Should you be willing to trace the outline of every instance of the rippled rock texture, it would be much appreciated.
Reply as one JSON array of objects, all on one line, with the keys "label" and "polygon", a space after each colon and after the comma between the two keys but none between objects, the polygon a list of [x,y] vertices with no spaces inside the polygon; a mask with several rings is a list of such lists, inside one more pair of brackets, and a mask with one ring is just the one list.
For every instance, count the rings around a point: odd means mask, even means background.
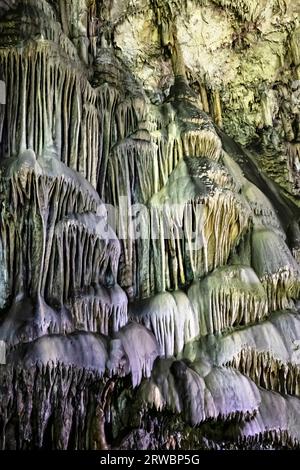
[{"label": "rippled rock texture", "polygon": [[4,449],[235,449],[296,448],[300,446],[300,240],[299,218],[300,98],[299,2],[287,0],[171,0],[73,0],[1,0],[0,5],[0,79],[7,96],[0,99],[0,448]]}]

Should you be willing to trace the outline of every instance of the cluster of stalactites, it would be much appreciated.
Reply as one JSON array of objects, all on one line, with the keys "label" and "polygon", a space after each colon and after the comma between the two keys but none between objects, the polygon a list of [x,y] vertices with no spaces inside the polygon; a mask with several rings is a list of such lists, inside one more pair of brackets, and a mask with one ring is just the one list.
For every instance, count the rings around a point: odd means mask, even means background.
[{"label": "cluster of stalactites", "polygon": [[[109,47],[99,48],[92,88],[81,62],[89,63],[88,51],[96,55],[96,31],[91,17],[95,4],[88,11],[85,1],[61,2],[58,8],[60,25],[51,6],[45,1],[21,0],[25,6],[25,19],[32,6],[42,13],[29,21],[38,31],[36,38],[23,46],[0,50],[0,63],[7,86],[7,104],[0,109],[1,160],[6,161],[1,175],[0,288],[0,307],[7,310],[0,326],[0,338],[14,346],[10,359],[16,367],[4,373],[5,393],[1,393],[2,447],[18,448],[47,445],[50,438],[55,448],[97,448],[103,435],[94,435],[99,426],[98,406],[101,401],[103,384],[110,377],[131,374],[133,388],[146,378],[138,394],[144,406],[179,413],[192,426],[218,419],[239,426],[239,443],[255,443],[266,437],[278,442],[299,443],[299,399],[294,397],[280,397],[278,393],[299,395],[299,362],[290,346],[299,338],[296,318],[281,314],[282,321],[264,321],[270,311],[292,307],[300,291],[299,267],[287,247],[284,233],[273,208],[267,199],[254,185],[250,184],[222,151],[222,145],[211,120],[199,107],[184,78],[177,77],[169,98],[158,110],[150,106],[142,92],[136,94],[127,75]],[[132,240],[128,226],[123,227],[121,244],[107,224],[105,211],[94,188],[118,210],[122,209],[121,198],[125,196],[125,214],[135,202],[147,204],[146,212],[140,220],[141,238]],[[162,46],[170,49],[175,76],[184,66],[173,26],[159,6],[157,10]],[[250,241],[249,266],[231,265],[224,268],[245,233]],[[253,21],[259,13],[255,2],[220,0],[221,5],[233,7],[243,17]],[[288,163],[293,180],[299,165],[299,144],[289,144]],[[117,283],[118,279],[132,298],[147,298],[132,305],[128,324],[127,297]],[[216,122],[221,123],[220,101],[217,93],[214,100]],[[200,357],[184,362],[190,346]],[[21,35],[28,32],[26,20],[20,27]],[[293,43],[292,52],[296,58],[298,48]],[[158,354],[169,359],[161,359],[153,366]]]},{"label": "cluster of stalactites", "polygon": [[299,410],[299,399],[291,396],[282,396],[277,393],[265,391],[266,390],[260,389],[261,399],[261,403],[259,411],[253,419],[246,421],[237,441],[245,448],[253,449],[253,446],[265,443],[276,448],[299,448],[300,443],[299,424],[300,417]]},{"label": "cluster of stalactites", "polygon": [[[234,426],[235,432],[231,425],[222,435],[222,442],[235,442],[242,446],[252,446],[257,443],[269,443],[274,446],[283,446],[298,447],[300,439],[299,428],[300,417],[299,408],[299,367],[300,359],[298,342],[300,322],[298,313],[279,312],[262,322],[245,326],[223,336],[211,335],[205,337],[200,341],[191,341],[186,347],[183,355],[176,358],[160,359],[154,367],[150,381],[143,383],[139,391],[138,397],[144,410],[154,408],[160,412],[166,409],[174,413],[180,414],[185,422],[198,425],[216,420],[226,421]],[[161,304],[166,300],[162,297],[136,305],[136,316],[151,327],[162,345],[160,322],[165,322],[165,326],[171,326],[173,321],[172,315],[166,315]],[[265,304],[266,295],[254,272],[249,268],[240,269],[232,267],[238,285],[247,281],[252,287],[253,292],[262,294]],[[234,282],[234,276],[228,272],[224,288]],[[147,309],[153,314],[147,318]],[[171,345],[171,338],[164,337]],[[178,330],[174,329],[178,341]],[[210,285],[213,286],[214,272]]]},{"label": "cluster of stalactites", "polygon": [[[109,153],[114,145],[134,132],[138,127],[138,123],[145,120],[146,112],[144,100],[139,96],[126,96],[126,91],[120,91],[110,83],[94,84],[94,88],[89,84],[87,69],[82,66],[74,46],[62,30],[59,23],[48,22],[57,25],[59,37],[51,35],[44,38],[42,32],[37,39],[26,41],[23,48],[14,47],[0,49],[0,66],[3,73],[2,79],[9,84],[7,90],[7,102],[0,115],[0,130],[3,126],[3,136],[0,153],[2,157],[18,156],[27,148],[34,150],[38,156],[51,156],[62,161],[71,168],[81,173],[99,192],[105,198],[105,184]],[[78,31],[77,41],[84,41],[83,32]],[[38,83],[39,93],[35,92]],[[18,90],[16,98],[14,90]],[[42,28],[38,23],[37,28]],[[66,24],[63,29],[68,29]]]},{"label": "cluster of stalactites", "polygon": [[297,353],[296,343],[300,332],[300,317],[295,310],[278,311],[272,315],[262,323],[246,327],[233,332],[223,337],[218,339],[218,363],[223,364],[232,356],[237,352],[241,351],[246,344],[251,349],[259,349],[265,352],[269,350],[274,352],[274,356],[280,359],[284,362],[295,362],[292,358],[294,352],[296,353],[294,357],[300,357]]},{"label": "cluster of stalactites", "polygon": [[[218,267],[226,264],[231,251],[247,228],[248,224],[248,211],[243,211],[241,202],[229,191],[217,191],[213,195],[199,196],[180,204],[160,205],[153,202],[153,225],[158,228],[158,237],[152,241],[153,245],[154,261],[153,283],[156,287],[156,291],[162,291],[170,289],[176,289],[187,284],[191,281],[204,275]],[[182,184],[179,178],[178,185]]]},{"label": "cluster of stalactites", "polygon": [[[6,308],[7,312],[3,319],[0,329],[0,336],[10,344],[15,344],[22,340],[30,341],[44,334],[70,332],[77,328],[87,330],[93,325],[91,330],[106,334],[116,332],[127,323],[127,297],[116,284],[120,249],[119,242],[106,220],[106,211],[93,187],[78,174],[57,160],[50,158],[36,158],[35,153],[28,149],[16,160],[8,160],[2,169],[1,186],[1,233],[0,237],[1,277],[4,281],[1,291],[1,308]],[[82,294],[81,302],[77,299]]]},{"label": "cluster of stalactites", "polygon": [[[122,218],[122,223],[117,232],[121,239],[122,251],[119,281],[131,297],[144,298],[168,290],[176,290],[220,266],[226,264],[233,248],[238,242],[249,226],[250,211],[236,192],[237,185],[231,176],[224,167],[203,157],[198,159],[188,158],[180,160],[165,186],[153,196],[147,206],[132,207],[129,203],[138,202],[135,198],[143,192],[139,188],[150,188],[151,174],[142,178],[142,184],[137,183],[140,170],[126,164],[119,165],[120,184],[116,186],[114,202],[120,202],[118,223]],[[154,147],[143,145],[140,155],[147,155],[147,161],[152,163],[151,155]],[[128,152],[124,156],[135,155],[134,146],[132,140],[127,147]],[[134,194],[121,197],[119,191],[123,187]],[[137,260],[141,260],[138,270],[136,266]],[[131,187],[134,180],[135,186]]]},{"label": "cluster of stalactites", "polygon": [[244,349],[227,364],[230,366],[241,371],[245,375],[249,376],[255,383],[266,389],[276,391],[283,395],[291,395],[300,396],[300,366],[296,364],[285,363],[278,359],[274,358],[271,352],[259,352],[256,350],[248,349]]},{"label": "cluster of stalactites", "polygon": [[[97,427],[97,405],[100,400],[104,384],[99,376],[91,371],[61,364],[56,365],[50,364],[46,366],[35,365],[31,368],[25,370],[22,366],[0,371],[2,385],[6,388],[6,393],[1,393],[1,401],[0,410],[2,426],[0,431],[1,441],[1,449],[16,450],[22,450],[46,447],[53,449],[66,449],[70,446],[75,449],[87,449],[100,448],[95,431]],[[17,401],[15,391],[19,391]]]},{"label": "cluster of stalactites", "polygon": [[142,323],[147,328],[152,331],[160,347],[160,355],[167,357],[180,355],[183,351],[185,344],[197,338],[199,334],[199,323],[198,316],[187,296],[183,291],[176,291],[171,293],[161,293],[149,299],[137,302],[131,305],[130,317],[135,321]]},{"label": "cluster of stalactites", "polygon": [[152,375],[151,381],[144,382],[139,392],[139,399],[143,402],[145,407],[153,407],[160,411],[166,408],[173,412],[181,413],[185,421],[193,425],[198,425],[208,420],[223,420],[229,422],[236,419],[241,420],[254,415],[259,408],[260,402],[259,391],[253,382],[234,369],[217,367],[212,367],[204,363],[197,363],[188,365],[183,361],[177,361],[172,358],[165,360],[161,360],[157,362]]},{"label": "cluster of stalactites", "polygon": [[[105,126],[107,138],[103,140],[104,156],[101,163],[102,189],[99,193],[104,195],[104,200],[112,205],[118,210],[122,209],[126,213],[130,213],[132,205],[136,203],[146,204],[158,193],[168,186],[168,181],[171,175],[176,179],[176,174],[185,157],[199,161],[207,178],[225,188],[236,189],[236,184],[222,165],[218,166],[216,162],[220,159],[222,147],[221,142],[209,118],[193,105],[193,111],[196,117],[186,118],[190,104],[185,101],[165,104],[161,107],[161,115],[168,113],[168,118],[162,126],[160,112],[147,105],[149,112],[149,118],[137,125],[134,133],[130,125],[126,135],[127,121],[132,114],[131,107],[127,108],[127,113],[122,117],[125,123],[124,136],[120,136],[120,110],[115,95],[106,93],[109,99],[104,101],[111,111],[114,103],[117,120],[117,126],[110,120],[108,112],[106,119]],[[144,282],[144,275],[137,274],[136,260],[147,251],[147,245],[152,237],[150,223],[146,227],[143,232],[150,232],[146,236],[147,240],[140,244],[130,240],[129,229],[126,224],[122,228],[122,251],[120,273],[120,283],[131,297],[146,297],[157,291],[164,290],[164,287],[155,286],[154,273],[147,275]],[[182,279],[186,275],[174,273],[174,280],[170,280],[170,286],[176,288],[187,281]],[[154,214],[154,222],[156,225],[158,216]],[[159,237],[164,238],[166,234],[160,233]],[[223,251],[227,249],[222,246],[219,251]],[[234,236],[239,236],[233,229]],[[154,247],[153,252],[160,248]],[[220,263],[216,260],[214,266]],[[135,109],[137,103],[133,103]],[[225,254],[224,259],[229,255]],[[207,270],[212,269],[211,265]]]},{"label": "cluster of stalactites", "polygon": [[294,301],[299,297],[300,280],[300,276],[299,266],[297,262],[297,248],[292,254],[286,243],[286,235],[276,212],[271,203],[261,190],[251,183],[232,166],[232,162],[225,156],[225,165],[234,170],[235,177],[240,181],[242,196],[249,207],[252,213],[251,217],[253,225],[250,235],[251,243],[248,249],[250,254],[248,261],[253,267],[267,294],[268,302],[268,308],[270,312],[287,308],[293,307]]},{"label": "cluster of stalactites", "polygon": [[293,307],[293,301],[299,297],[300,289],[300,269],[297,262],[291,253],[282,237],[272,230],[264,228],[254,228],[252,238],[252,264],[267,293],[269,306],[269,311],[274,311]]},{"label": "cluster of stalactites", "polygon": [[300,363],[299,344],[300,320],[298,313],[287,311],[282,311],[271,315],[266,321],[253,325],[244,327],[238,331],[234,331],[222,337],[217,338],[212,346],[207,344],[208,355],[219,365],[225,365],[233,367],[252,379],[257,385],[269,390],[275,391],[285,395],[287,394],[300,396],[299,381]]},{"label": "cluster of stalactites", "polygon": [[201,281],[194,282],[188,290],[187,295],[184,291],[167,292],[155,295],[149,299],[135,302],[131,306],[131,317],[135,320],[140,322],[152,331],[161,348],[161,355],[166,357],[179,356],[183,352],[185,345],[201,336],[214,335],[227,332],[239,326],[250,325],[262,321],[268,314],[268,305],[267,294],[255,273],[250,267],[234,265],[217,269]]},{"label": "cluster of stalactites", "polygon": [[[50,258],[55,224],[68,214],[95,211],[99,203],[98,196],[87,183],[82,184],[69,169],[59,162],[55,164],[55,160],[36,160],[35,155],[32,151],[26,151],[18,159],[13,162],[1,179],[1,197],[2,201],[1,220],[2,270],[7,274],[7,291],[9,297],[16,297],[24,291],[33,296],[43,291],[46,283],[48,272],[51,268]],[[2,299],[1,305],[6,304]],[[45,167],[49,164],[49,170]]]},{"label": "cluster of stalactites", "polygon": [[86,0],[78,0],[74,2],[63,0],[59,2],[53,1],[41,0],[37,2],[34,0],[3,0],[0,5],[0,11],[6,21],[6,26],[3,36],[3,42],[9,44],[14,43],[18,44],[25,39],[33,37],[59,44],[67,56],[78,62],[81,60],[85,65],[89,65],[92,58],[96,57],[97,36],[98,32],[95,6],[95,2],[86,2]]},{"label": "cluster of stalactites", "polygon": [[[147,111],[147,107],[144,99],[139,96],[126,96],[112,84],[107,83],[103,83],[96,88],[101,133],[100,131],[100,137],[99,150],[101,158],[98,165],[98,171],[97,188],[101,197],[108,203],[117,204],[114,200],[114,191],[117,186],[121,176],[118,171],[118,159],[116,155],[122,155],[126,163],[128,158],[124,154],[127,147],[128,138],[138,130],[139,123],[144,121]],[[123,171],[123,165],[120,170]],[[143,147],[140,144],[139,148]],[[130,157],[129,162],[128,167],[130,164]]]},{"label": "cluster of stalactites", "polygon": [[[64,302],[69,299],[71,295],[82,288],[99,284],[111,286],[116,282],[120,250],[119,242],[113,233],[109,234],[105,239],[104,223],[101,223],[101,218],[91,214],[82,216],[73,217],[69,217],[60,221],[56,226],[55,230],[54,245],[52,251],[53,260],[57,260],[56,268],[53,272],[53,278],[48,280],[49,295],[51,295],[52,285],[59,289],[58,293],[53,292],[53,296]],[[100,229],[97,234],[97,224],[100,224]]]},{"label": "cluster of stalactites", "polygon": [[[216,162],[221,158],[222,148],[221,141],[208,117],[187,119],[180,116],[170,104],[162,106],[161,111],[162,115],[168,112],[170,119],[161,128],[163,120],[159,112],[141,101],[142,109],[148,109],[147,121],[141,122],[141,112],[137,113],[139,101],[133,100],[131,107],[127,105],[124,113],[123,107],[116,105],[117,101],[115,97],[115,114],[117,121],[117,126],[111,121],[110,133],[106,132],[108,141],[112,141],[108,147],[112,148],[111,155],[106,155],[108,167],[107,174],[109,181],[105,195],[105,200],[110,203],[117,204],[116,190],[122,197],[130,191],[130,197],[136,196],[135,191],[141,192],[138,202],[145,203],[166,185],[170,176],[180,161],[185,157],[205,158]],[[112,110],[113,99],[109,99],[104,107]],[[140,115],[140,125],[134,117],[133,113]],[[117,188],[120,182],[122,187]],[[113,145],[118,142],[114,148]]]},{"label": "cluster of stalactites", "polygon": [[[102,449],[106,444],[105,432],[103,425],[104,413],[109,413],[106,402],[110,386],[114,384],[113,374],[131,374],[133,386],[138,386],[143,377],[150,377],[154,361],[158,354],[157,343],[149,331],[139,325],[129,325],[119,331],[117,338],[110,343],[108,338],[98,334],[79,332],[69,335],[46,335],[33,342],[16,347],[8,357],[9,366],[5,367],[1,366],[0,372],[2,388],[0,392],[1,397],[0,404],[1,425],[0,433],[2,449],[28,449],[49,447],[55,449],[66,449],[70,447],[77,449]],[[132,344],[139,344],[137,349],[132,349]],[[15,390],[19,391],[16,396]]]},{"label": "cluster of stalactites", "polygon": [[74,317],[75,328],[79,330],[95,332],[99,332],[106,336],[112,335],[128,323],[128,317],[127,298],[125,293],[118,285],[108,288],[100,285],[84,289],[78,292],[73,299],[69,300],[68,307],[72,312]]},{"label": "cluster of stalactites", "polygon": [[192,285],[188,291],[188,295],[193,306],[198,313],[200,330],[202,336],[221,333],[239,326],[256,323],[264,319],[268,313],[268,304],[266,292],[255,273],[250,267],[240,266],[227,266],[216,270],[201,281]]},{"label": "cluster of stalactites", "polygon": [[22,50],[13,48],[0,50],[0,60],[7,86],[7,96],[3,124],[3,136],[1,146],[1,157],[16,157],[28,148],[33,150],[39,157],[46,156],[59,159],[71,168],[79,172],[96,187],[99,152],[99,118],[97,108],[97,97],[95,92],[89,84],[85,75],[78,66],[60,52],[54,55],[51,44],[40,41],[28,43]]}]

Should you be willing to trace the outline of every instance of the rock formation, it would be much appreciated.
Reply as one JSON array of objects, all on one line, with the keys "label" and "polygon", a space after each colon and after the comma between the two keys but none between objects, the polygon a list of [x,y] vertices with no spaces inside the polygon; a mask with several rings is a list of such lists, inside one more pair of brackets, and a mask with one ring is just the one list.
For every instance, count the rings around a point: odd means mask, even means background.
[{"label": "rock formation", "polygon": [[300,95],[299,2],[291,0],[173,0],[168,2],[160,0],[1,0],[0,5],[0,80],[5,84],[6,98],[0,109],[0,357],[5,359],[0,366],[0,449],[277,449],[300,447],[300,200]]}]

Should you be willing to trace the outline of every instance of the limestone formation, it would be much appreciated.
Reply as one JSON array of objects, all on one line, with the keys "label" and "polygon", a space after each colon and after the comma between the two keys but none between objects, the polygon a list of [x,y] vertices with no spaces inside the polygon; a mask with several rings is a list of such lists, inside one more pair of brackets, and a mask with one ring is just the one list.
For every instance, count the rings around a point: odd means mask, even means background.
[{"label": "limestone formation", "polygon": [[300,447],[300,207],[300,97],[299,0],[168,0],[0,0],[0,79],[7,96],[0,98],[0,358],[5,358],[0,367],[0,449],[283,449]]}]

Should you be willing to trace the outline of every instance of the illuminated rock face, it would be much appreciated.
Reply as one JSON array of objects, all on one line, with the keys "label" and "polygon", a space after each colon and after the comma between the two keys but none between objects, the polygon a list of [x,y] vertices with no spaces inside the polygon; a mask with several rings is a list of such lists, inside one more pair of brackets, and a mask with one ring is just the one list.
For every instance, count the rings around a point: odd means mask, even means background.
[{"label": "illuminated rock face", "polygon": [[[219,1],[72,1],[0,0],[0,79],[6,83],[6,104],[0,104],[0,342],[0,446],[5,449],[210,448],[287,448],[300,446],[300,329],[299,302],[300,287],[299,172],[299,55],[294,2],[287,2]],[[269,43],[274,41],[281,63],[275,62]],[[288,44],[287,54],[282,53],[283,44]]]}]

